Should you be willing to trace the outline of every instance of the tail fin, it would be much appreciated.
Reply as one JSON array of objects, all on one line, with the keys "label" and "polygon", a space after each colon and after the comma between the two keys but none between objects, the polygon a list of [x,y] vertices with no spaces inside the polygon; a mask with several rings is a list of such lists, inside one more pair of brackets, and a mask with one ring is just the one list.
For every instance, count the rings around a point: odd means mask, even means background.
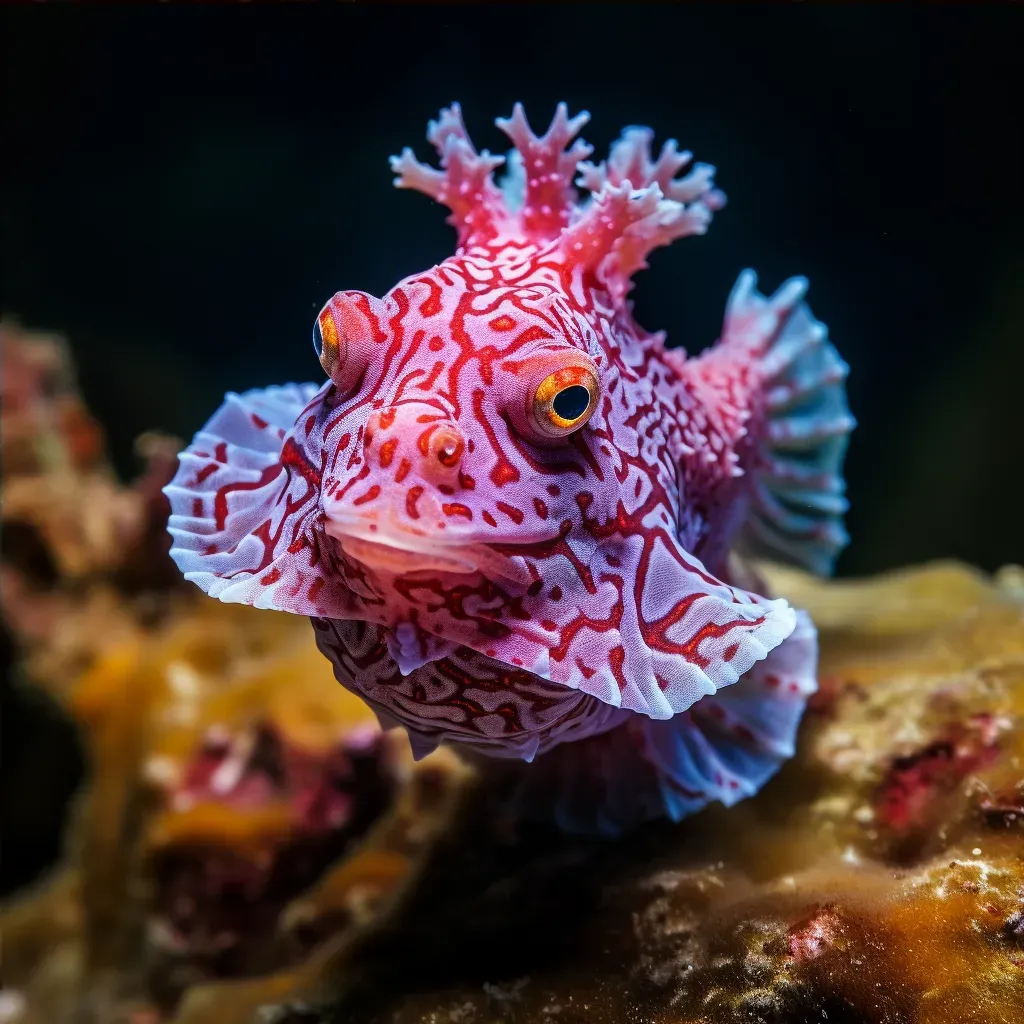
[{"label": "tail fin", "polygon": [[796,564],[824,576],[830,574],[836,558],[849,539],[842,520],[847,507],[842,469],[850,432],[855,425],[844,391],[848,368],[828,339],[826,327],[815,319],[803,298],[807,289],[806,278],[793,278],[782,285],[770,299],[756,290],[756,275],[748,270],[741,274],[728,301],[722,339],[723,345],[746,350],[747,357],[759,361],[762,371],[765,421],[757,459],[751,471],[751,507],[739,543],[746,552]]}]

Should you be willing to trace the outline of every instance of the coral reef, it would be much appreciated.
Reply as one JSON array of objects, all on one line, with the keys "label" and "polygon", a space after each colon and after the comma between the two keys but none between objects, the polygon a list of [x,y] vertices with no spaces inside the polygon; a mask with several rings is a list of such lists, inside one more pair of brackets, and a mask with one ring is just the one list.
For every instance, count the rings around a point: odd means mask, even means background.
[{"label": "coral reef", "polygon": [[88,777],[70,813],[62,864],[0,911],[5,950],[0,1018],[30,1024],[224,1024],[346,1021],[371,1024],[806,1021],[937,1024],[1019,1021],[1024,1000],[1024,571],[1010,567],[993,579],[956,564],[931,565],[870,580],[821,584],[795,571],[759,566],[774,590],[809,610],[822,632],[821,687],[803,721],[797,755],[756,797],[727,810],[716,805],[677,825],[655,823],[615,843],[574,837],[512,815],[508,798],[543,761],[470,770],[443,749],[415,764],[400,733],[381,734],[362,702],[336,684],[303,619],[194,599],[173,582],[156,529],[165,513],[152,482],[167,478],[166,445],[152,438],[149,469],[136,485],[120,486],[108,466],[99,432],[76,393],[60,344],[4,328],[5,500],[13,487],[22,496],[4,508],[4,623],[16,644],[23,684],[40,690],[76,725],[88,757]]},{"label": "coral reef", "polygon": [[[255,620],[246,609],[203,603],[169,571],[162,486],[173,467],[173,444],[152,436],[142,442],[149,464],[139,482],[119,486],[106,458],[101,435],[75,390],[66,348],[58,339],[4,327],[4,417],[17,457],[5,462],[4,505],[3,618],[18,650],[20,681],[44,691],[51,709],[77,724],[90,770],[69,822],[65,863],[3,910],[5,1019],[145,1021],[172,1014],[183,992],[204,981],[263,974],[302,963],[312,949],[360,924],[409,872],[411,864],[445,819],[463,769],[446,753],[415,766],[403,736],[383,734],[365,704],[336,685],[328,663],[317,653],[307,621],[286,614]],[[49,754],[40,750],[33,771],[45,773]]]}]

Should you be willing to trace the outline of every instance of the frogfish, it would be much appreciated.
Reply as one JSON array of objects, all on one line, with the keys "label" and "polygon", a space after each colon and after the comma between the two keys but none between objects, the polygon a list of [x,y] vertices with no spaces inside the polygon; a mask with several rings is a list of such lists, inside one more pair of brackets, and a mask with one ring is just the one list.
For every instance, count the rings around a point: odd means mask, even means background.
[{"label": "frogfish", "polygon": [[505,159],[473,147],[458,104],[444,110],[427,129],[439,166],[421,163],[409,148],[391,161],[397,187],[418,190],[448,208],[458,239],[456,253],[378,297],[358,290],[337,292],[313,324],[313,346],[328,380],[230,394],[183,453],[168,494],[174,560],[184,576],[214,598],[307,616],[338,680],[372,706],[384,728],[405,727],[417,758],[446,742],[469,755],[524,760],[534,803],[568,830],[613,835],[651,818],[680,819],[717,800],[728,806],[755,793],[793,752],[799,720],[816,683],[817,634],[807,614],[763,593],[756,559],[775,559],[825,575],[845,542],[842,463],[853,422],[844,393],[847,368],[804,301],[807,280],[793,277],[767,298],[750,270],[741,274],[728,299],[720,340],[694,357],[638,324],[627,294],[652,249],[705,231],[726,200],[714,183],[714,170],[668,140],[654,157],[650,128],[627,127],[600,164],[578,134],[589,118],[559,105],[544,135],[535,133],[519,105],[496,123],[513,145]]}]

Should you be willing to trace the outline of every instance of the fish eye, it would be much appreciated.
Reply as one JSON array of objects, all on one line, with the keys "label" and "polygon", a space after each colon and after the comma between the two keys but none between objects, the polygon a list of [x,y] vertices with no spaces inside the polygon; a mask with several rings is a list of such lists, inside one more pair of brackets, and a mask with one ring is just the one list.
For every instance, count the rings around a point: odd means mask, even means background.
[{"label": "fish eye", "polygon": [[360,291],[337,292],[323,307],[314,323],[312,335],[313,346],[322,367],[343,395],[355,388],[366,372],[371,360],[374,342],[380,340],[381,301]]},{"label": "fish eye", "polygon": [[595,368],[589,365],[573,363],[562,367],[546,376],[537,387],[532,406],[532,420],[537,429],[547,437],[562,437],[570,434],[584,425],[595,410],[599,394],[599,386]]},{"label": "fish eye", "polygon": [[331,303],[327,303],[320,313],[314,325],[313,332],[313,341],[314,349],[322,367],[328,375],[333,377],[333,372],[338,366],[344,354],[342,350],[343,340],[339,333],[336,322],[331,309]]}]

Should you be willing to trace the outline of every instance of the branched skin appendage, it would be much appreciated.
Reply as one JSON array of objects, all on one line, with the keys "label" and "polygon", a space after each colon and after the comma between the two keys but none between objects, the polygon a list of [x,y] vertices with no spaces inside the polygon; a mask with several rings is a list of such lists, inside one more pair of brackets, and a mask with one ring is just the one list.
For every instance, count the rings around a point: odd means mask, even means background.
[{"label": "branched skin appendage", "polygon": [[[690,733],[715,750],[688,709],[705,707],[731,743],[753,743],[780,760],[800,711],[813,682],[812,633],[789,606],[730,584],[726,558],[744,540],[821,569],[842,543],[839,463],[851,424],[838,389],[846,369],[805,309],[799,280],[765,300],[744,277],[733,294],[720,345],[690,360],[638,326],[624,297],[651,249],[704,231],[725,199],[713,186],[713,170],[667,144],[654,160],[648,129],[628,128],[605,164],[584,163],[592,149],[576,138],[588,115],[571,118],[561,104],[544,136],[533,133],[519,105],[499,126],[515,147],[502,185],[492,179],[502,159],[474,149],[456,105],[429,126],[441,169],[421,164],[409,149],[392,161],[398,186],[418,190],[449,207],[459,241],[457,254],[378,297],[341,291],[322,309],[313,338],[329,383],[232,396],[192,444],[171,487],[176,558],[184,572],[215,597],[307,614],[341,682],[365,696],[386,724],[404,724],[419,752],[450,740],[493,755],[530,759],[556,745],[603,734],[638,716],[653,725],[623,733],[657,774],[662,812],[677,817],[710,799],[732,800],[754,787],[731,754],[695,753]],[[743,678],[742,686],[794,694],[773,726],[713,695]],[[788,680],[765,670],[782,642],[802,651]]]}]

